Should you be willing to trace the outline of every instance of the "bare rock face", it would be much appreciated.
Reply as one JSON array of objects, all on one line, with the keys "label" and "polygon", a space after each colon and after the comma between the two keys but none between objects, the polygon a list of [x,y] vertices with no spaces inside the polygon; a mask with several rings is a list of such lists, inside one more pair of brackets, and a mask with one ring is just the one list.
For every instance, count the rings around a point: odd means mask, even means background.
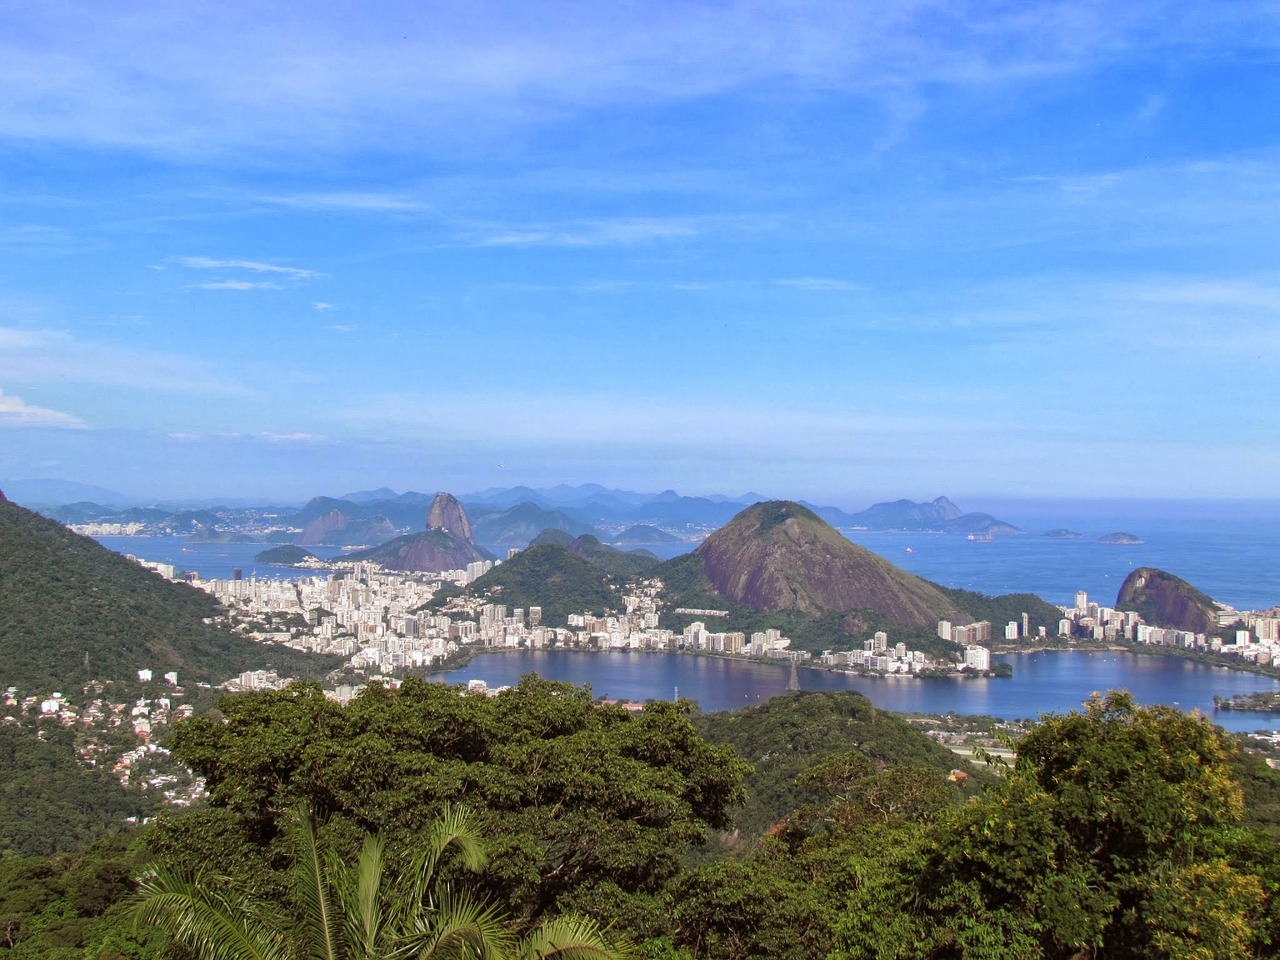
[{"label": "bare rock face", "polygon": [[462,540],[474,542],[471,523],[462,504],[451,493],[439,492],[430,506],[427,522],[427,530],[441,529]]},{"label": "bare rock face", "polygon": [[306,525],[298,539],[298,544],[305,546],[313,546],[323,544],[327,535],[344,530],[351,521],[343,511],[334,509],[316,518]]},{"label": "bare rock face", "polygon": [[462,504],[450,494],[442,492],[436,495],[429,510],[426,530],[396,538],[366,551],[349,554],[347,559],[372,561],[388,569],[415,572],[434,572],[464,568],[468,563],[494,558],[474,543],[471,524]]},{"label": "bare rock face", "polygon": [[1200,633],[1211,633],[1217,626],[1217,607],[1211,599],[1189,583],[1169,573],[1155,568],[1141,567],[1131,572],[1121,586],[1116,603],[1116,609],[1137,611],[1149,625]]},{"label": "bare rock face", "polygon": [[773,501],[750,506],[705,541],[695,552],[702,557],[704,572],[723,597],[769,611],[795,609],[816,617],[824,613],[871,609],[907,625],[928,626],[943,618],[969,621],[938,589],[852,542],[805,507],[789,501]]}]

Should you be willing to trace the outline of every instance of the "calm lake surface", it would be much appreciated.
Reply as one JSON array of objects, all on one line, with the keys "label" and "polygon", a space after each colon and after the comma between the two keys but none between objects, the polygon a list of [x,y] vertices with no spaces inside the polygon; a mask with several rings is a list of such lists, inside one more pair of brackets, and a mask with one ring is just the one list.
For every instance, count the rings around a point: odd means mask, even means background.
[{"label": "calm lake surface", "polygon": [[[1178,658],[1124,653],[1045,652],[994,657],[1013,665],[1013,678],[962,679],[930,678],[908,679],[865,677],[808,669],[797,671],[803,690],[858,690],[879,706],[895,712],[982,714],[1014,719],[1077,709],[1093,690],[1129,689],[1139,703],[1172,705],[1187,711],[1197,708],[1231,731],[1280,728],[1280,714],[1213,711],[1213,695],[1280,690],[1280,682],[1267,677],[1216,668]],[[442,682],[459,683],[482,678],[492,687],[515,684],[525,673],[589,686],[594,695],[632,700],[684,698],[695,700],[705,712],[743,708],[784,693],[790,676],[788,666],[701,656],[632,652],[506,651],[478,656],[464,668],[431,677]]]}]

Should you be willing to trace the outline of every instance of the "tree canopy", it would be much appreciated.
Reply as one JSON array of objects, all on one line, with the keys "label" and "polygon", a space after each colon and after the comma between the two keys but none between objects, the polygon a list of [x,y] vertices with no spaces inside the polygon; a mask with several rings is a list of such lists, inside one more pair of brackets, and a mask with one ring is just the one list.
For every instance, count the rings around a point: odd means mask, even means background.
[{"label": "tree canopy", "polygon": [[706,744],[694,730],[687,705],[650,701],[640,713],[595,704],[587,690],[531,677],[493,698],[411,678],[394,691],[373,684],[346,707],[326,699],[317,685],[297,685],[284,691],[232,696],[221,702],[224,719],[198,718],[180,726],[173,735],[173,751],[207,779],[214,818],[229,813],[234,820],[218,831],[201,831],[196,817],[174,822],[170,841],[177,846],[225,845],[224,828],[233,825],[248,844],[266,847],[278,837],[285,812],[303,802],[323,817],[381,834],[393,845],[410,846],[428,821],[450,803],[465,802],[478,811],[485,833],[494,838],[482,885],[517,914],[527,918],[655,892],[678,871],[684,850],[703,842],[706,829],[728,827],[729,810],[744,800],[742,778],[747,767],[729,747]]},{"label": "tree canopy", "polygon": [[[1004,783],[959,812],[916,851],[917,863],[878,889],[861,893],[843,925],[843,957],[1073,958],[1077,956],[1239,958],[1251,957],[1268,935],[1260,916],[1265,896],[1263,880],[1240,858],[1242,794],[1232,775],[1233,744],[1204,718],[1165,707],[1138,707],[1127,693],[1112,693],[1087,700],[1083,711],[1047,717],[1016,744],[1018,759]],[[893,947],[875,906],[915,905],[894,919],[910,932]]]}]

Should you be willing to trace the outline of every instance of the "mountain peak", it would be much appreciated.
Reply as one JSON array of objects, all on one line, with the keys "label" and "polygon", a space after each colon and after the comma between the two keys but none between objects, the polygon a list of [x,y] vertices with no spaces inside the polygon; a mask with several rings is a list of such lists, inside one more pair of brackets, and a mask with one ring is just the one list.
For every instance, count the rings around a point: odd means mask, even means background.
[{"label": "mountain peak", "polygon": [[939,496],[932,501],[932,505],[936,508],[944,520],[950,521],[959,518],[965,514],[962,510],[945,496]]},{"label": "mountain peak", "polygon": [[462,540],[474,542],[471,524],[464,507],[453,495],[445,492],[438,492],[430,507],[427,522],[427,530],[441,529]]},{"label": "mountain peak", "polygon": [[794,609],[812,615],[869,608],[905,624],[923,626],[960,613],[938,589],[852,542],[808,508],[791,501],[765,501],[746,508],[708,538],[694,553],[702,558],[704,572],[720,594],[733,601],[771,611]]},{"label": "mountain peak", "polygon": [[1209,633],[1217,627],[1217,607],[1213,600],[1186,581],[1165,571],[1150,567],[1139,567],[1131,572],[1122,584],[1115,604],[1118,610],[1135,610],[1150,625],[1189,631],[1196,633]]}]

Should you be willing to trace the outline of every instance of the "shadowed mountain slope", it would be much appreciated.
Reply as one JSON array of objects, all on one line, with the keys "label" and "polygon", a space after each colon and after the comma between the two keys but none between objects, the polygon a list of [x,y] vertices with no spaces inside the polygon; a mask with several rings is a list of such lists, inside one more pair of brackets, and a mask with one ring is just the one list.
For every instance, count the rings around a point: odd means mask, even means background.
[{"label": "shadowed mountain slope", "polygon": [[1212,633],[1217,627],[1217,608],[1212,599],[1181,578],[1156,568],[1142,567],[1131,572],[1121,586],[1116,603],[1116,609],[1137,611],[1148,624],[1199,633]]},{"label": "shadowed mountain slope", "polygon": [[603,572],[625,578],[645,573],[657,567],[661,561],[654,555],[645,551],[633,551],[625,552],[601,542],[593,535],[585,534],[575,538],[560,530],[550,529],[543,531],[529,546],[552,545],[560,546]]},{"label": "shadowed mountain slope", "polygon": [[428,529],[396,538],[373,548],[349,554],[346,559],[376,563],[387,569],[408,572],[436,572],[448,570],[464,569],[468,563],[493,558],[471,540],[471,525],[465,510],[457,499],[446,493],[438,493],[428,512]]}]

